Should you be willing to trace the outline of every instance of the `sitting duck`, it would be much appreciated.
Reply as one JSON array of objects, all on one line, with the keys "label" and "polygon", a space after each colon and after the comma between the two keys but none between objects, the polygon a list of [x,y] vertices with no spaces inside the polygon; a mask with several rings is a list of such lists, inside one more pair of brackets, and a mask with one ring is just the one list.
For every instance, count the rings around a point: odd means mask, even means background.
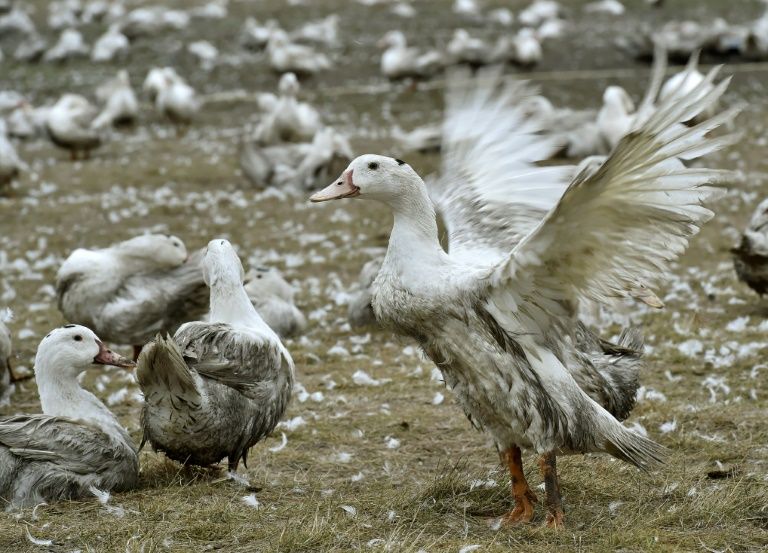
[{"label": "sitting duck", "polygon": [[[491,435],[511,476],[515,508],[502,519],[507,523],[531,522],[536,498],[523,473],[521,448],[537,453],[546,494],[547,526],[562,529],[564,520],[556,462],[557,455],[603,452],[647,471],[663,461],[665,448],[619,423],[634,402],[633,372],[607,363],[603,372],[591,370],[581,353],[577,309],[584,300],[609,304],[617,297],[632,297],[657,308],[663,305],[648,288],[685,249],[689,238],[714,214],[701,204],[719,191],[708,184],[722,175],[702,167],[687,169],[679,159],[711,152],[737,141],[735,136],[708,138],[707,133],[733,118],[738,110],[729,110],[691,129],[678,126],[716,101],[729,83],[725,79],[701,100],[697,89],[678,99],[664,101],[650,117],[636,126],[593,174],[578,173],[565,188],[556,176],[559,168],[537,168],[529,162],[549,154],[554,145],[541,135],[515,102],[521,83],[503,86],[500,77],[481,73],[475,84],[467,85],[467,78],[448,82],[441,177],[428,187],[412,167],[402,160],[371,154],[356,157],[337,180],[310,198],[315,202],[347,198],[377,200],[392,209],[394,222],[385,259],[373,286],[372,308],[380,325],[415,339],[440,369],[472,424]],[[448,250],[441,246],[436,218],[436,206],[448,233]],[[618,356],[633,355],[634,340],[608,348]],[[718,71],[713,69],[701,85],[713,83]],[[623,399],[614,406],[611,397]]]},{"label": "sitting duck", "polygon": [[210,242],[203,257],[203,272],[206,283],[210,286],[210,319],[206,322],[192,322],[182,325],[173,337],[158,337],[144,349],[138,359],[137,378],[146,399],[142,415],[143,440],[172,459],[185,463],[204,466],[215,464],[227,456],[229,471],[236,471],[240,461],[246,462],[249,448],[270,434],[284,413],[291,395],[294,366],[290,355],[275,332],[267,325],[253,306],[243,286],[244,271],[239,258],[229,241],[218,239]]},{"label": "sitting duck", "polygon": [[50,138],[54,144],[69,151],[71,161],[79,158],[86,159],[90,158],[90,152],[101,144],[102,140],[98,129],[93,127],[93,122],[99,112],[85,97],[75,94],[64,94],[47,113],[46,127]]},{"label": "sitting duck", "polygon": [[206,313],[208,308],[208,293],[200,266],[201,252],[188,256],[184,243],[178,237],[156,234],[139,236],[103,249],[76,249],[64,262],[57,273],[56,288],[59,309],[68,321],[88,326],[113,343],[133,345],[135,358],[142,346],[160,332],[173,332],[184,322],[198,319]]},{"label": "sitting duck", "polygon": [[97,397],[80,386],[77,376],[94,365],[108,365],[131,369],[135,363],[110,351],[90,329],[76,325],[66,325],[49,333],[40,343],[35,359],[35,374],[43,414],[26,414],[0,418],[0,498],[10,509],[30,507],[42,503],[76,498],[92,494],[93,490],[122,491],[134,488],[138,484],[139,466],[136,446],[118,420]]}]

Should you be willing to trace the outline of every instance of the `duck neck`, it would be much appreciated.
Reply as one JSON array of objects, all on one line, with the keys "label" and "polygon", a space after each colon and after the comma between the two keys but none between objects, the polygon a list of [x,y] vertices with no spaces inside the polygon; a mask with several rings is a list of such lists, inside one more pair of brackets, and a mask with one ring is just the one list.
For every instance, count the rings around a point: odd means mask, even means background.
[{"label": "duck neck", "polygon": [[227,281],[220,281],[211,286],[210,298],[211,322],[223,322],[228,323],[258,320],[261,321],[260,317],[253,306],[242,284],[237,280],[231,282]]},{"label": "duck neck", "polygon": [[399,196],[388,203],[393,212],[394,220],[387,253],[387,258],[391,261],[402,259],[417,260],[421,263],[430,263],[442,262],[446,255],[439,242],[436,214],[432,203],[423,186],[411,194]]}]

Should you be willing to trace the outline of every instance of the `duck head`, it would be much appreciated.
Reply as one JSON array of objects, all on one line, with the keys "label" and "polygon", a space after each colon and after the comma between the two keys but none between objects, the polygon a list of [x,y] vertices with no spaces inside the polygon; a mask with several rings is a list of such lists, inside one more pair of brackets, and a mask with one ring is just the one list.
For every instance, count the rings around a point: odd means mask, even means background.
[{"label": "duck head", "polygon": [[309,201],[316,202],[357,197],[376,200],[392,205],[398,198],[412,197],[411,191],[415,188],[423,188],[424,184],[420,177],[408,164],[401,160],[379,155],[367,154],[355,158],[338,179],[327,187],[311,196]]},{"label": "duck head", "polygon": [[125,368],[134,368],[134,362],[113,352],[89,329],[83,326],[71,324],[53,330],[40,342],[35,359],[35,370],[38,377],[55,376],[66,376],[74,378],[95,364],[108,365]]},{"label": "duck head", "polygon": [[635,110],[635,105],[628,93],[621,86],[608,86],[604,92],[603,97],[603,102],[605,107],[610,107],[616,109],[625,114],[632,114]]},{"label": "duck head", "polygon": [[229,284],[235,286],[242,286],[244,281],[245,275],[244,269],[240,259],[229,241],[224,239],[213,239],[208,245],[203,260],[203,277],[206,284],[213,289],[215,285]]},{"label": "duck head", "polygon": [[171,269],[179,266],[187,260],[188,254],[185,244],[180,238],[171,235],[155,234],[146,234],[126,241],[118,245],[117,249],[123,257],[148,264],[154,269]]}]

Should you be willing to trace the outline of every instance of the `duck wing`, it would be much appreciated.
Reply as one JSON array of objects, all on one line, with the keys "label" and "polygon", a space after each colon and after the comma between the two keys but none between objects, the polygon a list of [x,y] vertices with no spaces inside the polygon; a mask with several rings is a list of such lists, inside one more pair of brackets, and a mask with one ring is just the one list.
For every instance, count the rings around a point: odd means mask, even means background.
[{"label": "duck wing", "polygon": [[[487,282],[489,310],[507,331],[532,333],[534,339],[546,338],[559,341],[557,330],[565,331],[580,299],[608,303],[612,298],[632,296],[660,308],[662,302],[646,287],[657,280],[686,248],[688,240],[714,214],[701,203],[718,195],[720,189],[710,185],[730,173],[704,168],[688,168],[681,161],[703,156],[735,142],[739,136],[727,135],[714,138],[708,136],[709,132],[734,118],[740,109],[732,108],[689,128],[679,125],[713,105],[726,89],[730,79],[725,79],[703,97],[698,87],[678,100],[665,100],[646,121],[638,124],[620,142],[601,167],[590,174],[584,170],[576,176],[558,203],[532,232],[514,248],[508,258],[493,269]],[[700,86],[704,89],[714,81],[719,68],[714,68]]]},{"label": "duck wing", "polygon": [[549,158],[563,146],[557,136],[542,134],[544,124],[539,118],[531,115],[524,104],[537,92],[525,82],[503,79],[499,67],[481,70],[473,79],[468,70],[458,70],[450,73],[447,81],[446,112],[442,127],[443,158],[440,176],[428,184],[429,193],[447,229],[450,255],[474,264],[491,264],[504,258],[520,239],[527,235],[556,203],[566,188],[572,170],[571,166],[541,167],[536,163]]},{"label": "duck wing", "polygon": [[136,456],[136,450],[127,434],[123,435],[124,443],[129,447],[116,447],[115,440],[98,427],[84,422],[64,417],[54,417],[47,415],[18,415],[0,420],[0,445],[5,446],[12,455],[28,462],[49,462],[54,468],[43,476],[44,479],[64,478],[66,473],[74,473],[79,475],[100,474],[113,470],[118,466],[125,465],[134,467],[134,477],[138,477],[138,460]]},{"label": "duck wing", "polygon": [[100,315],[100,328],[110,329],[104,336],[122,336],[121,341],[130,338],[129,343],[136,344],[144,344],[158,333],[173,333],[183,322],[202,318],[209,308],[209,290],[203,279],[201,264],[204,251],[200,250],[191,255],[187,262],[171,270],[132,275],[124,280],[121,286],[114,294],[114,299],[104,307]]},{"label": "duck wing", "polygon": [[211,379],[234,389],[251,399],[262,399],[265,391],[273,389],[274,385],[284,377],[285,369],[283,364],[287,363],[291,376],[293,371],[293,363],[287,351],[278,340],[250,328],[239,329],[225,323],[212,323],[194,322],[183,325],[175,335],[175,340],[183,353],[187,365],[203,377]]}]

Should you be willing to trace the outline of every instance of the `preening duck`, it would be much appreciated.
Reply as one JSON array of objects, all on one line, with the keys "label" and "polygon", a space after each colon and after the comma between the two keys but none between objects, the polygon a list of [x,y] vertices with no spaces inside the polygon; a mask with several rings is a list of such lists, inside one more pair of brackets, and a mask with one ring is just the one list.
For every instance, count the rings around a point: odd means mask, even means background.
[{"label": "preening duck", "polygon": [[35,373],[43,415],[18,415],[0,418],[0,499],[10,508],[28,507],[42,503],[88,495],[91,488],[120,491],[134,488],[138,481],[139,466],[136,447],[117,419],[97,397],[80,387],[78,375],[96,364],[132,368],[135,363],[112,352],[87,328],[76,325],[68,325],[54,330],[41,341],[35,359]]},{"label": "preening duck", "polygon": [[133,345],[137,356],[142,346],[160,332],[174,332],[182,323],[202,317],[208,310],[208,293],[200,266],[201,252],[188,256],[184,243],[178,237],[163,235],[142,235],[103,249],[76,249],[64,262],[57,273],[56,286],[59,309],[68,321],[89,326],[110,342]]},{"label": "preening duck", "polygon": [[[384,263],[374,283],[372,306],[381,325],[416,339],[439,368],[472,423],[491,434],[511,475],[515,509],[503,518],[508,522],[531,521],[535,496],[522,474],[521,447],[537,453],[546,491],[547,526],[562,527],[563,515],[555,456],[601,451],[646,470],[663,461],[664,447],[625,428],[619,421],[632,406],[635,385],[623,381],[634,372],[604,371],[605,390],[624,400],[615,406],[581,382],[584,369],[580,351],[593,340],[579,340],[578,303],[589,300],[609,304],[616,297],[634,297],[659,308],[661,304],[647,286],[657,281],[671,262],[685,250],[689,238],[714,214],[700,204],[719,191],[708,185],[722,174],[705,168],[687,169],[680,160],[709,153],[735,141],[734,135],[711,139],[707,133],[736,116],[733,108],[689,129],[679,125],[715,102],[729,84],[726,79],[700,100],[697,89],[678,99],[664,102],[617,145],[612,154],[592,174],[581,172],[565,186],[554,175],[559,168],[534,169],[531,162],[546,157],[553,147],[519,108],[520,85],[500,86],[500,79],[482,75],[474,87],[459,79],[449,81],[444,127],[442,176],[428,188],[416,172],[404,161],[375,154],[357,157],[337,181],[311,197],[312,202],[349,198],[378,200],[389,207],[395,218]],[[448,252],[439,243],[435,207],[440,211],[448,233]],[[629,335],[623,349],[631,355],[636,341]],[[714,82],[718,69],[714,69],[700,86]]]},{"label": "preening duck", "polygon": [[144,440],[174,460],[204,466],[214,464],[227,457],[230,470],[235,471],[241,459],[246,462],[249,448],[272,432],[287,408],[293,384],[293,361],[277,335],[264,321],[253,306],[243,286],[244,272],[240,260],[228,241],[219,239],[210,242],[203,258],[203,271],[210,290],[210,321],[185,323],[172,338],[159,337],[142,351],[138,361],[137,377],[145,398],[142,420]]}]

